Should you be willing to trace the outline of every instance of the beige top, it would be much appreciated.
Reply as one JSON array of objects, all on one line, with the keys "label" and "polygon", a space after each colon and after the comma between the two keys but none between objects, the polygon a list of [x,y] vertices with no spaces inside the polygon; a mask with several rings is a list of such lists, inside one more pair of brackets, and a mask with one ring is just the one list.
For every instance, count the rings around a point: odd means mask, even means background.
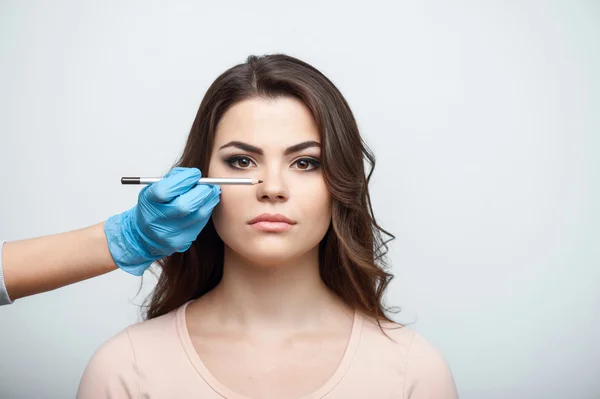
[{"label": "beige top", "polygon": [[[185,309],[191,301],[165,315],[130,326],[103,344],[95,353],[86,368],[79,387],[77,398],[135,398],[154,399],[159,398],[250,399],[232,391],[218,381],[205,366],[195,350],[186,325]],[[395,398],[402,399],[454,399],[458,397],[452,374],[441,354],[420,335],[406,327],[395,329],[386,329],[386,334],[396,342],[390,341],[381,331],[377,323],[356,311],[348,344],[339,366],[323,386],[303,399]]]}]

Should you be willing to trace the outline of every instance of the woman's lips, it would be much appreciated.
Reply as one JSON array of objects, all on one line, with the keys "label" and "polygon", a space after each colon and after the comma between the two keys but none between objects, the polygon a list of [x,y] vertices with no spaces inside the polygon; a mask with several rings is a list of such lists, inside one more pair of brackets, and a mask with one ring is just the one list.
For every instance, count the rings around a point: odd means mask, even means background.
[{"label": "woman's lips", "polygon": [[276,232],[283,232],[287,231],[293,227],[293,225],[285,222],[260,221],[255,223],[250,224],[250,226],[256,229],[261,231]]}]

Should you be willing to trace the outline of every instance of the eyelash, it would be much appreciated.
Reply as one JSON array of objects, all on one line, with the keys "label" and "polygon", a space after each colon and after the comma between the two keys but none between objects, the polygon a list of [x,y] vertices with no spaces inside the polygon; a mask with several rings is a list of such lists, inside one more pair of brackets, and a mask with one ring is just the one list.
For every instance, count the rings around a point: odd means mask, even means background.
[{"label": "eyelash", "polygon": [[[246,159],[250,161],[250,162],[254,162],[249,157],[245,156],[233,156],[228,159],[225,162],[231,167],[238,170],[244,170],[250,168],[243,168],[234,166],[233,164],[238,161],[242,159]],[[297,169],[303,172],[308,172],[316,170],[320,167],[320,163],[318,160],[311,158],[300,158],[293,163],[301,161],[308,161],[314,167],[311,169]]]}]

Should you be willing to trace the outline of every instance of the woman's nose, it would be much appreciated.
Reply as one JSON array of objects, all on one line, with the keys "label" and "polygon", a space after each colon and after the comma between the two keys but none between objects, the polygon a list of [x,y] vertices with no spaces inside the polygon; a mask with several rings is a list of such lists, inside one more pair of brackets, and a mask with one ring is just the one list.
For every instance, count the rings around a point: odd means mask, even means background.
[{"label": "woman's nose", "polygon": [[257,195],[259,200],[264,201],[284,201],[288,199],[288,190],[284,180],[283,173],[280,171],[268,171],[265,169],[259,178],[264,182],[258,185],[257,186]]}]

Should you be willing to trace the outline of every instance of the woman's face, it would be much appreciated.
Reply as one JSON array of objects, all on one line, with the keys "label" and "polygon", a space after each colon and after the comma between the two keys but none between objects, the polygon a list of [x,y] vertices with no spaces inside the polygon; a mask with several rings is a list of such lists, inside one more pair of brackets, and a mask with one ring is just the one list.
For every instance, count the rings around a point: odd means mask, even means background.
[{"label": "woman's face", "polygon": [[[301,101],[291,98],[284,97],[273,100],[254,98],[233,105],[223,116],[217,128],[207,177],[229,177],[262,179],[264,183],[253,185],[222,185],[220,203],[213,209],[212,218],[216,230],[226,246],[242,257],[253,263],[263,266],[276,266],[315,250],[327,231],[331,218],[331,198],[320,167],[321,152],[319,132],[311,113]],[[290,220],[291,224],[264,221],[252,224],[252,220],[262,215],[267,217],[282,216]]]}]

